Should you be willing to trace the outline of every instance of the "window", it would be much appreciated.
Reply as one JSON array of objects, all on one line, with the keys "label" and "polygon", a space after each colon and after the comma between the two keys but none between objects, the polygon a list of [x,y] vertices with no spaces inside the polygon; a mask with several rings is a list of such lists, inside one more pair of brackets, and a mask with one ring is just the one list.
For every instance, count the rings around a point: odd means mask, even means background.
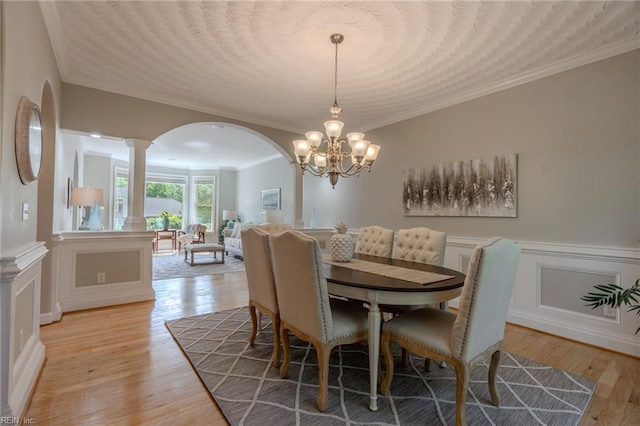
[{"label": "window", "polygon": [[186,177],[182,176],[160,175],[147,174],[145,188],[145,216],[148,229],[163,228],[161,216],[162,212],[168,212],[169,222],[169,229],[182,229],[186,181]]},{"label": "window", "polygon": [[214,219],[213,214],[215,210],[214,206],[215,194],[215,177],[207,177],[205,178],[194,178],[194,182],[193,186],[194,190],[193,205],[193,210],[195,213],[195,222],[198,223],[205,224],[209,230],[215,229],[213,228]]},{"label": "window", "polygon": [[127,216],[128,206],[128,170],[121,168],[115,168],[114,190],[113,193],[114,194],[113,207],[113,222],[112,229],[117,230],[122,230],[123,228],[124,222]]}]

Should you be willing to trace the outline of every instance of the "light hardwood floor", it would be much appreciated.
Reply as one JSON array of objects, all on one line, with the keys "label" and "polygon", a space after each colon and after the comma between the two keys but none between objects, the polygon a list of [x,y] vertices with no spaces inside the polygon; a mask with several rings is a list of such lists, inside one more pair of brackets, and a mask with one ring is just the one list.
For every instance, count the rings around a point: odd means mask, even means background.
[{"label": "light hardwood floor", "polygon": [[[139,303],[65,314],[61,322],[41,327],[41,338],[46,348],[46,362],[25,415],[37,425],[223,425],[227,423],[164,325],[165,320],[222,310],[248,304],[245,273],[236,273],[158,281],[154,282],[157,301]],[[597,381],[596,392],[581,425],[640,425],[640,360],[509,324],[506,329],[504,349],[513,353]]]}]

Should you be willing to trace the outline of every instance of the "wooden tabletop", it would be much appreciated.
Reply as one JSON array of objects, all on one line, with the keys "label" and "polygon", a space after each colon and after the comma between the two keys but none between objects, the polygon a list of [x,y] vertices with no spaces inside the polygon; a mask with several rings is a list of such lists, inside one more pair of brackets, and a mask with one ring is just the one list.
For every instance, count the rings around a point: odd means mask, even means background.
[{"label": "wooden tabletop", "polygon": [[454,276],[445,280],[427,284],[421,284],[356,270],[332,264],[324,264],[326,280],[330,282],[357,287],[383,290],[409,292],[425,292],[449,290],[459,288],[463,286],[465,278],[465,274],[452,269],[426,264],[359,254],[354,254],[353,258],[359,260],[379,263],[440,274]]}]

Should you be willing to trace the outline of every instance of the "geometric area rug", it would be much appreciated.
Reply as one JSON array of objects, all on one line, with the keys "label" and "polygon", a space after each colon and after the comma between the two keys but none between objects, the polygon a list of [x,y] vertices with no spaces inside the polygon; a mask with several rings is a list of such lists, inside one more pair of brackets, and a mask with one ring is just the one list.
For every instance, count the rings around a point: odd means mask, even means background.
[{"label": "geometric area rug", "polygon": [[[251,324],[247,306],[226,311],[167,321],[167,327],[231,425],[451,425],[455,424],[455,376],[452,369],[434,364],[430,372],[424,372],[422,358],[412,357],[408,367],[396,366],[389,397],[378,396],[379,411],[372,412],[368,409],[369,391],[368,352],[366,343],[341,346],[334,349],[330,359],[328,407],[325,413],[317,411],[317,359],[312,346],[291,336],[291,360],[287,378],[280,379],[277,369],[270,366],[272,347],[271,326],[265,315],[254,347],[248,346]],[[577,425],[594,392],[595,384],[589,380],[507,353],[503,352],[497,377],[498,389],[501,399],[499,408],[491,405],[487,379],[488,364],[479,363],[472,370],[466,405],[468,425]]]}]

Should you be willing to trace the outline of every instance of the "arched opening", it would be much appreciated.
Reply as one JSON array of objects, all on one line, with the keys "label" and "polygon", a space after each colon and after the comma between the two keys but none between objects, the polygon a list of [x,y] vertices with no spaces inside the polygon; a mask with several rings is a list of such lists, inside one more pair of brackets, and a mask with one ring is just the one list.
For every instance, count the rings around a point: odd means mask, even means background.
[{"label": "arched opening", "polygon": [[36,239],[44,242],[50,253],[42,260],[41,283],[41,301],[40,312],[60,315],[57,290],[53,285],[52,256],[52,239],[53,225],[56,218],[54,211],[55,196],[56,192],[54,189],[55,179],[56,126],[57,122],[57,115],[53,91],[50,84],[47,80],[43,86],[41,103],[41,118],[43,145],[42,161],[38,183],[37,222]]}]

